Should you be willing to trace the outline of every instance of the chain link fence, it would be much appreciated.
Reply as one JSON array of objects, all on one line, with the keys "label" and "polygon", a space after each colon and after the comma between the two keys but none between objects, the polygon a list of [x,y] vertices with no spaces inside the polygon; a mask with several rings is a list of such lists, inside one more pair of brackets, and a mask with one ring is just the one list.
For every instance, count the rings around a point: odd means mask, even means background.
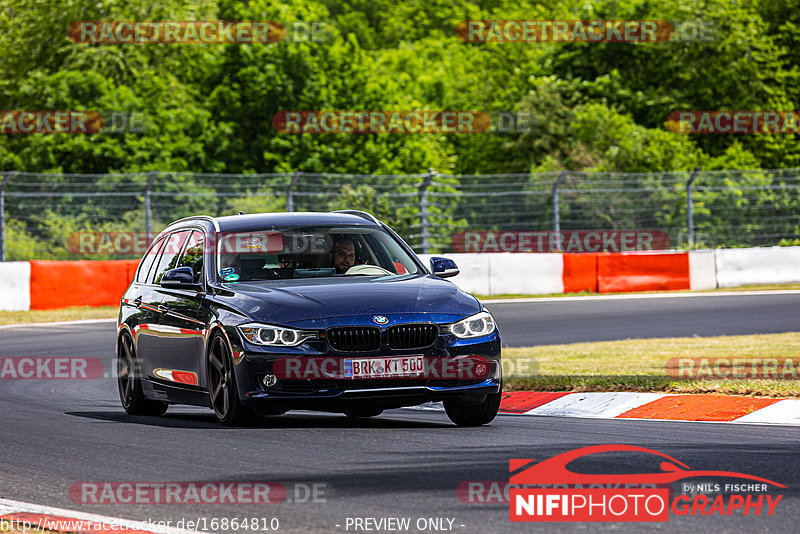
[{"label": "chain link fence", "polygon": [[4,261],[39,259],[92,259],[131,258],[139,256],[99,248],[90,253],[75,247],[76,237],[82,233],[157,232],[178,218],[199,214],[215,216],[274,211],[330,211],[340,209],[366,210],[393,227],[417,251],[423,253],[525,251],[518,240],[523,233],[528,241],[557,231],[565,235],[564,240],[546,240],[546,250],[530,248],[535,251],[571,250],[567,240],[569,233],[649,232],[661,236],[661,248],[709,248],[800,244],[800,169],[665,172],[661,173],[585,173],[568,171],[530,174],[444,175],[432,169],[425,173],[404,175],[365,175],[310,173],[236,175],[164,172],[122,173],[97,175],[9,172],[0,173],[0,258]]}]

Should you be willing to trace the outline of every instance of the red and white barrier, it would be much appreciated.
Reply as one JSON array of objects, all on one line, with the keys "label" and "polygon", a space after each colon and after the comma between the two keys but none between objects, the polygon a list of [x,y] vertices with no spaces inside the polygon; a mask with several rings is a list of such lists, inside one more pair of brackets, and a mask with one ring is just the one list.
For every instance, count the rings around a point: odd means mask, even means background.
[{"label": "red and white barrier", "polygon": [[4,262],[0,264],[0,311],[20,311],[30,309],[30,262]]},{"label": "red and white barrier", "polygon": [[[450,279],[460,287],[470,292],[483,295],[504,294],[547,294],[564,292],[564,285],[562,276],[563,266],[562,254],[546,253],[538,254],[490,253],[486,254],[476,253],[458,253],[445,255],[455,261],[460,271],[459,277]],[[432,255],[418,255],[427,266]]]},{"label": "red and white barrier", "polygon": [[[697,290],[750,285],[800,282],[800,247],[772,247],[763,248],[704,250],[699,251],[543,254],[531,253],[445,254],[456,262],[463,274],[451,280],[463,290],[480,295],[564,293],[586,292],[601,293],[665,290]],[[420,255],[426,263],[431,255]]]},{"label": "red and white barrier", "polygon": [[716,259],[716,250],[702,250],[700,251],[693,251],[689,252],[689,269],[690,289],[694,290],[713,289],[717,287]]},{"label": "red and white barrier", "polygon": [[132,280],[139,263],[139,260],[75,261],[53,261],[31,260],[30,265],[30,309],[55,309],[76,306],[116,306]]},{"label": "red and white barrier", "polygon": [[753,284],[769,284],[788,283],[800,281],[800,247],[772,247],[768,248],[732,249],[721,249],[716,251],[716,267],[718,287],[732,287]]},{"label": "red and white barrier", "polygon": [[[800,282],[800,247],[772,247],[767,248],[730,249],[684,252],[637,252],[568,254],[554,253],[458,253],[445,255],[455,261],[462,273],[451,281],[468,292],[483,295],[512,294],[541,294],[587,292],[601,293],[664,290],[705,289],[753,284],[771,284]],[[56,309],[71,306],[116,306],[134,275],[139,260],[85,261],[34,261],[0,263],[0,310]],[[432,255],[419,255],[425,263]]]}]

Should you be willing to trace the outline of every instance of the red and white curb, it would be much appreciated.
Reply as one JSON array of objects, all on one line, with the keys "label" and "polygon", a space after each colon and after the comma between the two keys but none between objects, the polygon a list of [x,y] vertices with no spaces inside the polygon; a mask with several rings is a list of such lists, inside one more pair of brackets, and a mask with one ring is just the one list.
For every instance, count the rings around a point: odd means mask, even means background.
[{"label": "red and white curb", "polygon": [[30,532],[36,529],[68,533],[97,534],[197,534],[193,531],[163,526],[155,522],[138,521],[92,514],[0,498],[0,525],[6,525],[17,530]]},{"label": "red and white curb", "polygon": [[[789,425],[800,425],[800,399],[790,399],[694,394],[690,395],[628,392],[598,392],[578,393],[556,392],[520,392],[504,392],[500,408],[500,414],[612,419],[626,419],[766,424]],[[442,410],[441,403],[428,403],[421,409]]]}]

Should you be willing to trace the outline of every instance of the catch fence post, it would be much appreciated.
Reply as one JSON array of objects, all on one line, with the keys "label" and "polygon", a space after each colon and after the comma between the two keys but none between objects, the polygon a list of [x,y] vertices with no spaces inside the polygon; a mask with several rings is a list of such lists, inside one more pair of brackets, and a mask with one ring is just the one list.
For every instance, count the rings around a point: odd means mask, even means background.
[{"label": "catch fence post", "polygon": [[6,262],[5,232],[5,188],[16,173],[15,171],[6,171],[4,180],[0,186],[0,262]]},{"label": "catch fence post", "polygon": [[430,247],[430,236],[428,214],[427,207],[428,209],[427,190],[437,173],[433,168],[429,168],[427,173],[423,178],[418,190],[418,195],[419,201],[418,205],[421,233],[421,246],[423,254],[428,254]]},{"label": "catch fence post", "polygon": [[294,188],[302,173],[298,171],[293,174],[289,185],[287,190],[286,197],[286,212],[294,212],[294,199],[293,192]]},{"label": "catch fence post", "polygon": [[146,240],[149,247],[151,240],[152,221],[151,206],[151,190],[153,182],[157,177],[160,171],[153,171],[149,173],[148,180],[146,184],[145,195],[145,224]]},{"label": "catch fence post", "polygon": [[559,233],[560,229],[560,219],[559,198],[559,194],[558,190],[561,183],[562,183],[569,171],[565,170],[560,173],[560,175],[553,184],[552,189],[552,200],[554,223],[554,231]]},{"label": "catch fence post", "polygon": [[693,188],[693,184],[700,169],[699,165],[693,171],[686,183],[687,214],[687,220],[688,242],[690,250],[694,248],[694,232],[693,209],[693,201],[692,196]]}]

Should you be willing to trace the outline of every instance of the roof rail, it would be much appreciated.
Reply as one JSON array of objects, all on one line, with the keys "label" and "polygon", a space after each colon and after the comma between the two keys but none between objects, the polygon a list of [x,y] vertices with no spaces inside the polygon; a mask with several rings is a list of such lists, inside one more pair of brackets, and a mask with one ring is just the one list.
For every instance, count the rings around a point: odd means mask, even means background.
[{"label": "roof rail", "polygon": [[335,210],[330,213],[339,213],[355,215],[368,220],[376,224],[380,225],[381,223],[376,217],[369,213],[364,211],[358,210]]},{"label": "roof rail", "polygon": [[198,219],[202,220],[206,220],[210,222],[214,225],[216,231],[220,231],[219,225],[216,219],[210,216],[206,215],[197,215],[183,218],[172,222],[165,228],[168,228],[178,223]]}]

